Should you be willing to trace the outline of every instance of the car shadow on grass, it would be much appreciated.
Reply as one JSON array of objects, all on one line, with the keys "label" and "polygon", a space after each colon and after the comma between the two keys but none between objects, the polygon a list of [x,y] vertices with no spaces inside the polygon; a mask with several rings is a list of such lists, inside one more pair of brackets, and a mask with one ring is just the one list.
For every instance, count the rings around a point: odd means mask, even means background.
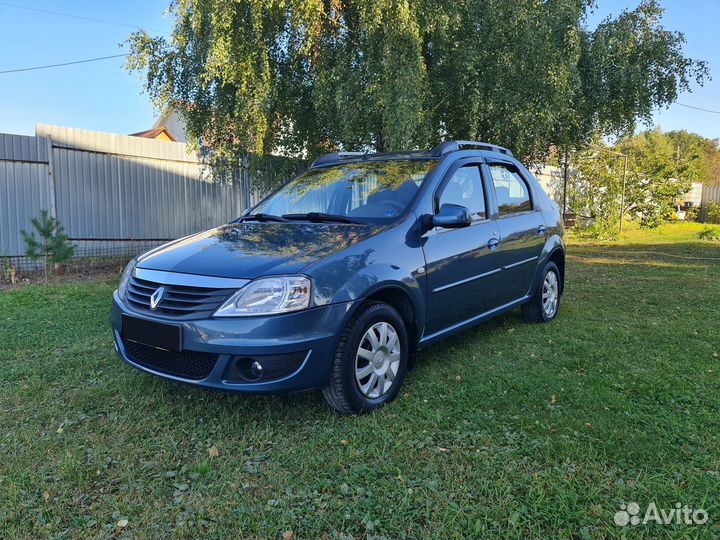
[{"label": "car shadow on grass", "polygon": [[525,324],[521,319],[519,308],[494,317],[475,326],[459,332],[422,350],[418,354],[416,369],[419,370],[433,367],[436,362],[440,362],[447,351],[453,349],[466,350],[470,345],[483,339],[521,324]]},{"label": "car shadow on grass", "polygon": [[[291,414],[297,419],[298,415],[314,418],[323,417],[328,410],[320,391],[314,390],[280,394],[259,395],[207,389],[179,382],[157,378],[152,375],[134,371],[130,374],[141,395],[154,395],[163,405],[179,407],[178,414],[189,414],[206,417],[242,416],[250,420],[272,417],[276,417],[280,420]],[[127,370],[133,370],[128,365]]]},{"label": "car shadow on grass", "polygon": [[[179,408],[178,414],[191,414],[201,416],[233,416],[242,415],[249,421],[263,418],[276,417],[281,420],[291,416],[296,420],[314,420],[337,416],[327,405],[319,389],[279,394],[262,395],[228,392],[206,389],[179,382],[158,378],[123,365],[122,369],[127,372],[129,378],[128,383],[141,400],[151,395],[164,406]],[[414,380],[425,375],[428,370],[436,369],[450,352],[466,350],[473,343],[523,323],[519,310],[513,310],[482,323],[477,326],[458,333],[419,352],[414,369],[409,371],[405,380],[404,388],[412,388]]]}]

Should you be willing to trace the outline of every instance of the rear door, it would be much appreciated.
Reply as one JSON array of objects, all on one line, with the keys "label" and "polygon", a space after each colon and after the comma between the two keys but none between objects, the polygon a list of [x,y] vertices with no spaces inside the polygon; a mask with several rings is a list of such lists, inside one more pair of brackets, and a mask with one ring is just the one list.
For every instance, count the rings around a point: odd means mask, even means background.
[{"label": "rear door", "polygon": [[529,292],[546,238],[546,226],[534,194],[531,183],[512,162],[498,161],[489,161],[482,167],[486,175],[490,178],[498,212],[495,222],[501,239],[499,253],[501,260],[503,278],[499,293],[500,304],[508,303],[523,297]]},{"label": "rear door", "polygon": [[497,306],[496,294],[500,270],[496,254],[499,243],[498,231],[494,221],[488,219],[488,199],[481,173],[481,162],[477,157],[458,161],[449,169],[435,194],[433,202],[435,213],[445,202],[468,207],[472,217],[472,225],[457,229],[434,228],[425,234],[423,247],[426,259],[428,290],[426,334],[431,334],[480,314]]}]

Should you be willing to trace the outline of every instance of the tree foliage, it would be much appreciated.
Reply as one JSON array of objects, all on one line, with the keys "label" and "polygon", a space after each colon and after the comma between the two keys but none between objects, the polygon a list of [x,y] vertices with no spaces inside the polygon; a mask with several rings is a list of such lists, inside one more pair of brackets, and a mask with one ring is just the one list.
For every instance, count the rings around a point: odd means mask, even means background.
[{"label": "tree foliage", "polygon": [[622,140],[611,149],[598,142],[590,149],[579,153],[574,158],[576,172],[570,184],[571,207],[590,220],[591,226],[585,232],[596,237],[609,238],[616,235],[620,217],[624,155],[628,155],[628,166],[625,199],[626,216],[639,218],[641,225],[648,228],[656,227],[673,212],[676,201],[690,190],[692,182],[707,182],[712,177],[715,162],[720,154],[715,143],[695,134],[684,131],[672,131],[665,134],[656,128]]},{"label": "tree foliage", "polygon": [[682,159],[671,138],[656,128],[625,140],[618,146],[621,151],[628,155],[629,165],[626,196],[626,207],[629,214],[639,217],[641,225],[646,228],[655,228],[674,211],[676,201],[690,190],[691,184],[697,172],[690,166],[692,159]]},{"label": "tree foliage", "polygon": [[582,234],[599,239],[614,239],[618,234],[621,209],[622,186],[624,161],[621,156],[609,153],[605,147],[597,140],[593,148],[579,153],[572,158],[575,172],[570,179],[568,190],[569,208],[581,216],[581,223],[586,224],[581,229]]},{"label": "tree foliage", "polygon": [[720,185],[720,149],[718,145],[718,140],[710,140],[696,134],[683,130],[667,132],[667,134],[674,149],[680,172],[680,176],[686,177],[692,182],[699,182],[710,185]]},{"label": "tree foliage", "polygon": [[312,156],[335,149],[386,151],[427,147],[447,138],[488,140],[514,148],[518,155],[531,158],[543,156],[551,145],[579,148],[594,136],[632,132],[637,118],[648,120],[653,110],[668,105],[694,80],[702,82],[707,75],[706,64],[683,56],[683,35],[663,28],[659,21],[663,11],[656,0],[642,0],[638,7],[602,22],[595,30],[587,28],[584,18],[593,7],[592,0],[215,0],[174,0],[170,8],[176,20],[171,38],[152,37],[141,31],[132,35],[128,68],[146,73],[147,89],[159,108],[170,107],[182,113],[190,135],[212,146],[217,158],[234,159],[246,152]]}]

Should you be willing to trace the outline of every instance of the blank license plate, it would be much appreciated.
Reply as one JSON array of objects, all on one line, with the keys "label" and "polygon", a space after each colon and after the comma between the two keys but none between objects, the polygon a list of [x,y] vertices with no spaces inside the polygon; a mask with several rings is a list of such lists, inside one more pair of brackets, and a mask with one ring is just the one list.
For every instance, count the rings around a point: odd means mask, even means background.
[{"label": "blank license plate", "polygon": [[181,351],[182,346],[181,331],[181,327],[176,325],[160,323],[123,315],[122,318],[122,336],[127,340],[154,347],[174,351]]}]

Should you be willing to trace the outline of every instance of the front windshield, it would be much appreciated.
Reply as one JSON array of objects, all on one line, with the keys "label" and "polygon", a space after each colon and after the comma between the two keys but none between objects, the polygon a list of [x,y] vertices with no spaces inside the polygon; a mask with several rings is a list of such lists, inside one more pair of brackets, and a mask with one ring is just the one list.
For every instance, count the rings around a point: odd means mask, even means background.
[{"label": "front windshield", "polygon": [[267,214],[277,216],[292,214],[321,213],[343,216],[353,219],[376,221],[391,221],[400,216],[411,202],[426,175],[436,164],[437,160],[398,160],[384,161],[347,163],[325,168],[308,170],[282,188],[254,209],[252,214]]}]

